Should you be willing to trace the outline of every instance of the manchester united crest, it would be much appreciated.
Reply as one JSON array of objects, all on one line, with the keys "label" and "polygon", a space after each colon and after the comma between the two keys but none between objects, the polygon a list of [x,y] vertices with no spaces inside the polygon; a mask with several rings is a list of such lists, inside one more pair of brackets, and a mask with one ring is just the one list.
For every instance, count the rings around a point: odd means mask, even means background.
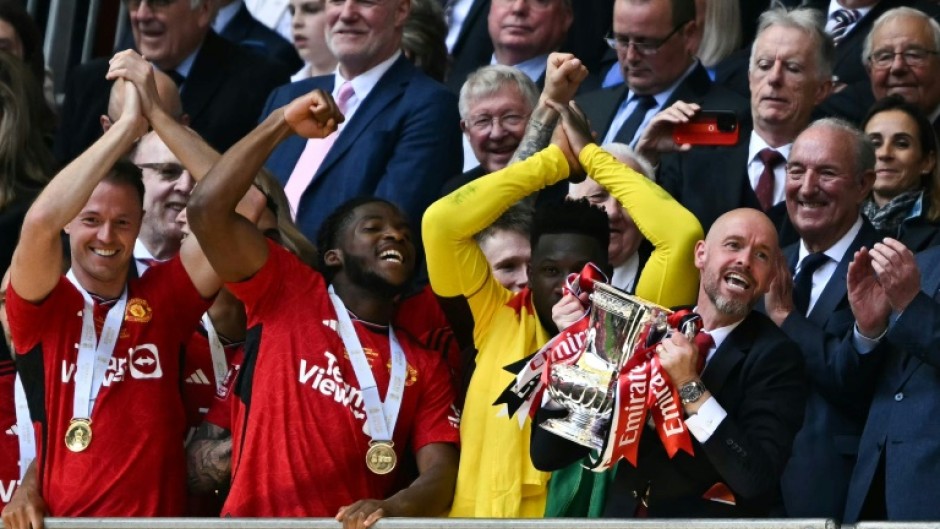
[{"label": "manchester united crest", "polygon": [[152,317],[152,310],[148,303],[145,299],[137,298],[132,298],[127,303],[127,308],[125,314],[125,320],[131,322],[145,323],[150,321]]}]

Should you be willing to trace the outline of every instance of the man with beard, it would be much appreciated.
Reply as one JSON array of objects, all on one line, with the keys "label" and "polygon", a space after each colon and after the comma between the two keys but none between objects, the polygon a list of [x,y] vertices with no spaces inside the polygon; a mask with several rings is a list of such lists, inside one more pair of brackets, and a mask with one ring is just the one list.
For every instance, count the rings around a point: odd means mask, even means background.
[{"label": "man with beard", "polygon": [[[456,474],[458,434],[448,417],[454,396],[449,376],[440,356],[420,347],[415,339],[391,324],[395,298],[414,275],[417,255],[403,212],[385,200],[370,198],[348,201],[325,219],[320,235],[320,269],[315,271],[235,214],[235,205],[277,143],[295,133],[307,138],[324,138],[344,119],[332,99],[317,89],[272,112],[262,123],[217,162],[192,196],[186,213],[191,228],[227,286],[246,306],[248,321],[245,356],[234,390],[243,411],[233,424],[233,478],[222,516],[249,517],[301,516],[310,517],[335,516],[348,527],[370,525],[383,516],[430,516],[442,514],[451,500]],[[399,460],[407,450],[413,451],[420,477],[402,490]]]},{"label": "man with beard", "polygon": [[[695,264],[702,275],[695,312],[701,315],[704,329],[714,344],[701,351],[679,332],[656,347],[662,366],[681,394],[685,423],[693,437],[694,457],[680,451],[671,460],[655,431],[647,428],[640,442],[636,467],[621,461],[608,493],[604,517],[627,517],[640,516],[681,518],[766,516],[778,499],[778,483],[794,436],[802,420],[804,400],[803,362],[796,347],[767,317],[750,309],[769,288],[779,250],[774,226],[764,214],[754,209],[737,209],[718,217],[705,239],[695,246]],[[559,438],[541,428],[533,430],[532,457],[538,469],[557,469],[587,455],[588,449]],[[550,406],[541,408],[535,422],[565,415]],[[697,369],[699,355],[705,355],[705,369],[700,374]]]},{"label": "man with beard", "polygon": [[[877,355],[856,355],[845,337],[851,331],[853,320],[847,295],[846,273],[856,251],[863,247],[871,248],[880,238],[876,230],[861,213],[861,204],[869,196],[874,180],[875,152],[870,140],[860,131],[846,122],[830,118],[815,122],[795,139],[787,167],[786,202],[789,219],[801,240],[784,248],[784,257],[778,263],[777,276],[765,299],[766,312],[787,336],[800,346],[811,382],[804,424],[794,442],[793,453],[780,484],[787,516],[806,518],[840,518],[844,509],[849,482],[859,449],[858,445],[870,399],[872,369],[878,368]],[[828,476],[824,481],[815,478],[820,475]]]}]

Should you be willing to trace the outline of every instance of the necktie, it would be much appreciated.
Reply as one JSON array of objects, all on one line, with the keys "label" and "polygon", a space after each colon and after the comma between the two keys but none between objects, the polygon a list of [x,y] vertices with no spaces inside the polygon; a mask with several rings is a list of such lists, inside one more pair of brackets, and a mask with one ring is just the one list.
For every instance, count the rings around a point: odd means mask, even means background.
[{"label": "necktie", "polygon": [[707,356],[709,352],[714,345],[714,340],[712,336],[705,331],[701,331],[694,337],[694,342],[698,349],[697,370],[700,375],[704,369]]},{"label": "necktie", "polygon": [[615,142],[626,144],[631,144],[648,111],[656,105],[656,101],[651,95],[642,95],[636,97],[636,104],[633,111],[617,133],[614,139]]},{"label": "necktie", "polygon": [[830,260],[823,252],[808,254],[803,260],[799,271],[796,275],[794,282],[793,298],[795,309],[802,315],[806,315],[811,297],[812,289],[812,277],[815,271],[821,266]]},{"label": "necktie", "polygon": [[758,157],[763,164],[763,169],[755,189],[755,193],[762,208],[765,212],[774,206],[774,182],[775,178],[774,171],[775,167],[786,161],[782,155],[777,151],[770,148],[765,148],[758,153]]},{"label": "necktie", "polygon": [[830,31],[830,35],[837,46],[845,36],[850,26],[857,22],[860,16],[859,12],[857,10],[839,9],[830,16],[835,20],[835,24]]},{"label": "necktie", "polygon": [[[316,173],[339,134],[338,130],[325,138],[317,139],[308,139],[304,150],[298,160],[285,186],[285,191],[291,207],[292,216],[296,219],[300,200],[304,192],[313,180]],[[346,81],[340,88],[336,100],[339,109],[345,116],[349,101],[355,93],[350,81]]]}]

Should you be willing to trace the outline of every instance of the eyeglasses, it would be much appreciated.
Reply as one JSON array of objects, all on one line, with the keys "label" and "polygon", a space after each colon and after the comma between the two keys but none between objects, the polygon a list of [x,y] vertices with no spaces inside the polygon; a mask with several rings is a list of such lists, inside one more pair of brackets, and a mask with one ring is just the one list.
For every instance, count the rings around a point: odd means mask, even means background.
[{"label": "eyeglasses", "polygon": [[175,163],[143,163],[136,165],[142,170],[151,170],[157,173],[163,181],[177,181],[185,170],[186,169],[179,164]]},{"label": "eyeglasses", "polygon": [[912,48],[899,52],[895,52],[887,50],[880,50],[873,53],[869,56],[869,61],[873,68],[882,69],[889,68],[893,63],[896,56],[901,56],[902,60],[910,67],[919,67],[924,66],[931,55],[937,55],[939,52],[918,48]]},{"label": "eyeglasses", "polygon": [[465,121],[474,132],[484,133],[488,132],[492,129],[494,122],[498,122],[502,129],[517,130],[525,126],[528,115],[512,114],[508,114],[500,116],[493,116],[485,115],[471,116]]},{"label": "eyeglasses", "polygon": [[625,51],[632,45],[635,51],[642,55],[654,55],[682,28],[692,21],[687,21],[677,25],[668,35],[660,39],[654,39],[640,38],[640,39],[617,35],[605,37],[605,41],[610,48],[619,51]]},{"label": "eyeglasses", "polygon": [[146,3],[151,10],[160,10],[176,2],[176,0],[123,0],[128,9],[132,11],[137,11],[142,4]]}]

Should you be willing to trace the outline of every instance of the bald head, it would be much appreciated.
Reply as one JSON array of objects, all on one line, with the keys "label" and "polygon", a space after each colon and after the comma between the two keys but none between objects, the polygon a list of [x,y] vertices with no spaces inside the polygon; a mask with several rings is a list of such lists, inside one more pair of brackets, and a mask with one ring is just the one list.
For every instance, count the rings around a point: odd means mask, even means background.
[{"label": "bald head", "polygon": [[[154,79],[157,92],[160,98],[161,105],[169,115],[184,123],[182,105],[178,88],[172,79],[161,71],[154,69]],[[115,82],[112,86],[109,98],[107,115],[101,117],[102,129],[106,131],[114,121],[120,117],[123,107],[123,89],[119,88],[119,83]]]},{"label": "bald head", "polygon": [[744,318],[759,298],[767,292],[774,275],[780,250],[775,227],[762,211],[742,208],[724,214],[714,222],[705,240],[697,243],[695,251],[695,263],[701,274],[701,279],[698,305],[707,329],[728,325]]}]

